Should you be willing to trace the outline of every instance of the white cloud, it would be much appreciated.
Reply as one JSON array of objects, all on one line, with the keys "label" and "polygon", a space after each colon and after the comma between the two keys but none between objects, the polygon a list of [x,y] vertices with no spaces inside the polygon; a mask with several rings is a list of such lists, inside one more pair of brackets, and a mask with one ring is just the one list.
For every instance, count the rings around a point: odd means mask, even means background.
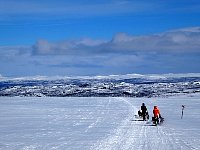
[{"label": "white cloud", "polygon": [[116,35],[113,39],[113,49],[121,50],[124,49],[128,51],[143,51],[168,52],[189,52],[193,51],[194,52],[198,52],[200,51],[199,46],[200,48],[200,27],[195,27],[194,29],[190,28],[189,29],[185,29],[170,31],[158,34],[151,35],[145,36],[132,36],[124,34]]},{"label": "white cloud", "polygon": [[180,29],[152,35],[134,36],[123,33],[116,34],[111,40],[97,40],[87,38],[75,40],[66,40],[54,42],[44,40],[40,40],[32,46],[0,46],[0,57],[1,55],[0,63],[1,73],[4,75],[11,75],[16,74],[20,75],[35,74],[45,75],[70,74],[77,74],[82,75],[93,74],[134,73],[132,72],[141,73],[153,73],[186,72],[199,72],[200,54],[200,27]]},{"label": "white cloud", "polygon": [[129,35],[125,33],[119,33],[115,35],[111,40],[107,40],[85,38],[81,39],[73,40],[65,40],[54,42],[49,41],[45,40],[40,40],[36,42],[33,46],[0,46],[0,55],[2,56],[2,60],[11,59],[16,56],[24,54],[43,55],[60,55],[91,56],[113,54],[117,53],[127,55],[131,54],[144,53],[148,52],[149,53],[200,53],[200,27],[194,27],[192,28],[188,28],[173,30],[158,34],[147,35],[139,36],[135,36]]},{"label": "white cloud", "polygon": [[0,46],[0,51],[1,61],[3,61],[7,62],[11,61],[11,62],[15,60],[15,58],[19,57],[21,55],[28,55],[26,54],[30,55],[31,50],[30,46]]},{"label": "white cloud", "polygon": [[112,40],[108,41],[102,40],[94,40],[86,38],[87,39],[73,40],[68,40],[57,42],[51,42],[44,40],[39,40],[33,47],[33,54],[40,55],[94,55],[98,54],[117,53],[125,53],[148,52],[157,52],[155,53],[163,52],[167,53],[176,52],[183,52],[181,53],[187,52],[191,53],[192,52],[200,52],[200,27],[195,27],[193,28],[189,28],[177,30],[170,31],[158,34],[139,36],[135,36],[129,35],[125,33],[120,33],[115,35]]},{"label": "white cloud", "polygon": [[33,46],[33,54],[40,55],[65,55],[78,55],[93,54],[98,53],[97,51],[99,50],[99,46],[103,45],[106,42],[103,40],[94,40],[87,38],[86,39],[76,40],[68,40],[56,42],[49,42],[46,40],[40,40],[34,45]]}]

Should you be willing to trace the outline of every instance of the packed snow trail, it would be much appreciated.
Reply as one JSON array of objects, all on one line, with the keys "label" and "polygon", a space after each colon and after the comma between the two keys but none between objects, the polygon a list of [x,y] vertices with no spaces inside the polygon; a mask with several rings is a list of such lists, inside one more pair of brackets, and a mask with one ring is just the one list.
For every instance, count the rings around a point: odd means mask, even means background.
[{"label": "packed snow trail", "polygon": [[172,129],[168,128],[167,128],[163,125],[164,126],[157,125],[159,126],[153,126],[151,122],[152,121],[140,121],[137,116],[135,119],[133,114],[137,114],[138,109],[125,98],[117,98],[121,101],[122,101],[128,105],[129,109],[129,113],[126,118],[122,121],[120,125],[117,129],[113,131],[113,134],[95,144],[93,148],[91,149],[100,150],[137,150],[176,150],[180,150],[199,149],[199,146],[197,147],[193,146],[195,145],[190,144],[190,141],[186,141],[178,138]]},{"label": "packed snow trail", "polygon": [[[103,97],[67,98],[54,98],[46,97],[38,98],[16,97],[0,97],[0,150],[78,150],[148,150],[195,150],[200,149],[200,131],[199,127],[200,121],[200,96],[195,97],[182,97],[150,99],[144,98],[107,98]],[[145,103],[149,112],[151,118],[152,114],[151,112],[154,105],[158,105],[165,120],[162,126],[151,126],[151,122],[141,121],[135,121],[140,118],[134,117],[143,102]],[[186,107],[184,113],[183,119],[181,119],[181,106],[183,103]]]}]

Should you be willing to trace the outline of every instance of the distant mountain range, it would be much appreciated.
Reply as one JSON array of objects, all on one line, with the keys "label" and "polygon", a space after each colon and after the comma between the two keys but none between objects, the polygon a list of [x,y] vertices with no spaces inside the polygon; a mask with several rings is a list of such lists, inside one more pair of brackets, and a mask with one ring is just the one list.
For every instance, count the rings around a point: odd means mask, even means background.
[{"label": "distant mountain range", "polygon": [[0,96],[10,96],[41,97],[45,96],[52,97],[115,97],[121,96],[126,97],[164,97],[178,95],[196,93],[200,93],[200,74],[174,74],[152,75],[128,74],[126,75],[121,75],[99,76],[93,76],[71,77],[59,77],[61,76],[53,77],[38,76],[34,77],[8,78],[0,76]]}]

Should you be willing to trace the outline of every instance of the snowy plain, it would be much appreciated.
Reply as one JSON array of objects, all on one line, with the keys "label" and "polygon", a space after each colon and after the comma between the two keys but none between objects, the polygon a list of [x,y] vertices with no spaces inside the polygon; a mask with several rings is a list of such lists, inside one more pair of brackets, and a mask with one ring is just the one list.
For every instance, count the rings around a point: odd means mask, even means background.
[{"label": "snowy plain", "polygon": [[[0,149],[3,150],[60,150],[191,150],[200,149],[200,108],[200,95],[187,95],[185,96],[162,98],[138,98],[112,97],[79,97],[75,98],[47,97],[36,98],[26,97],[0,97]],[[151,121],[137,121],[141,119],[135,116],[142,102],[146,103],[151,119],[153,106],[156,105],[160,108],[162,116],[166,119],[161,126],[152,126]],[[185,107],[183,119],[181,119],[181,105],[185,105]]]}]

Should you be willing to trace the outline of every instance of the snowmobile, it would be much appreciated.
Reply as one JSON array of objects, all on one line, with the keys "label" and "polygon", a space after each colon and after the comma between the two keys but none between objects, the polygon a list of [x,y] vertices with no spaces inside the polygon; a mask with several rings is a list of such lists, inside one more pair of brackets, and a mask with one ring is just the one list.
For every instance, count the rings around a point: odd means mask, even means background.
[{"label": "snowmobile", "polygon": [[[145,120],[149,120],[149,116],[148,111],[146,111],[145,116]],[[143,117],[142,112],[140,109],[138,112],[138,115],[141,119]]]}]

